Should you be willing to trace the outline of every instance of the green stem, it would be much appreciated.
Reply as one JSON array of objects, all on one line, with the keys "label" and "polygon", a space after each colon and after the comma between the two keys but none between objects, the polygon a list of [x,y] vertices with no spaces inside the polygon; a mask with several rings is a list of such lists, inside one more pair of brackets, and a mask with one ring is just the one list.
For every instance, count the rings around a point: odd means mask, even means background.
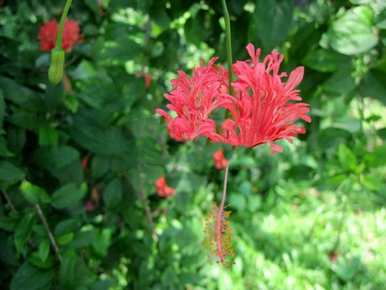
[{"label": "green stem", "polygon": [[57,49],[61,49],[62,47],[62,36],[63,34],[65,21],[67,17],[68,13],[72,3],[72,0],[66,0],[66,1],[61,18],[59,24],[58,28],[58,32],[56,42],[56,47]]},{"label": "green stem", "polygon": [[232,42],[231,33],[230,18],[226,2],[226,0],[222,0],[222,3],[224,12],[226,39],[227,58],[228,68],[228,74],[229,92],[232,96],[233,91],[232,86],[233,73],[232,72]]}]

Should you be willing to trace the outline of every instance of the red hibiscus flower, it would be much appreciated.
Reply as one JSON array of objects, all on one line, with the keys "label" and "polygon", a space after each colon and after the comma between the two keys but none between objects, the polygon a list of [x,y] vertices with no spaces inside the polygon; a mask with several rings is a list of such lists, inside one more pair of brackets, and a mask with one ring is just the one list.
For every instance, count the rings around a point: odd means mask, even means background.
[{"label": "red hibiscus flower", "polygon": [[225,169],[228,164],[228,160],[225,158],[223,150],[219,149],[213,155],[213,159],[216,169],[220,170]]},{"label": "red hibiscus flower", "polygon": [[194,69],[191,78],[183,72],[179,72],[178,78],[172,81],[173,90],[164,97],[171,102],[167,106],[170,111],[174,111],[176,117],[174,118],[169,114],[163,110],[157,109],[158,113],[163,116],[168,124],[168,130],[171,137],[178,141],[186,141],[195,139],[200,136],[204,136],[214,141],[219,141],[219,136],[216,132],[216,125],[214,120],[208,117],[214,110],[224,106],[230,101],[226,93],[228,88],[227,81],[227,73],[224,67],[214,65],[216,58],[212,58],[209,62],[207,66],[200,66]]},{"label": "red hibiscus flower", "polygon": [[[221,66],[214,66],[215,58],[211,60],[207,66],[200,66],[194,70],[191,79],[184,73],[180,71],[178,78],[172,81],[173,91],[165,96],[170,102],[167,106],[170,110],[175,112],[175,118],[159,108],[157,112],[166,119],[170,136],[177,141],[185,141],[192,140],[200,136],[209,138],[212,142],[230,144],[234,146],[251,147],[266,143],[270,145],[273,153],[282,151],[281,147],[273,142],[283,139],[290,141],[299,134],[304,133],[305,129],[294,122],[300,119],[310,123],[311,118],[308,114],[310,109],[308,104],[302,102],[297,88],[303,77],[304,71],[303,67],[298,67],[289,74],[279,71],[283,59],[282,55],[275,51],[265,57],[263,61],[259,60],[261,49],[256,50],[252,44],[248,44],[247,50],[252,60],[238,61],[232,66],[236,79],[232,84],[233,96],[228,95],[227,70]],[[221,130],[217,133],[215,121],[209,115],[220,107],[229,111],[230,115],[220,126]]]},{"label": "red hibiscus flower", "polygon": [[[50,20],[41,26],[39,31],[40,49],[43,51],[50,51],[55,47],[58,27],[58,24],[56,20]],[[66,20],[64,26],[63,36],[62,41],[62,48],[67,52],[71,50],[77,43],[79,43],[81,38],[80,33],[80,29],[79,25],[76,21],[72,20]]]},{"label": "red hibiscus flower", "polygon": [[165,198],[172,196],[175,194],[175,189],[172,188],[167,185],[166,180],[164,176],[162,176],[158,178],[155,183],[156,189],[157,192],[160,197]]},{"label": "red hibiscus flower", "polygon": [[279,71],[283,56],[275,51],[264,58],[263,62],[259,62],[260,49],[255,50],[254,45],[248,44],[247,49],[252,61],[238,61],[232,66],[237,79],[232,85],[234,90],[234,102],[226,108],[231,112],[231,118],[226,119],[222,125],[223,133],[222,131],[223,142],[229,144],[236,146],[253,147],[257,145],[266,143],[270,144],[273,153],[282,151],[282,148],[273,142],[282,139],[290,141],[298,134],[304,133],[305,129],[294,123],[299,119],[309,122],[312,120],[308,114],[309,110],[309,105],[301,102],[295,102],[302,100],[299,95],[299,91],[295,89],[302,80],[304,71],[303,67],[299,67],[292,71],[286,81],[282,81],[288,75]]}]

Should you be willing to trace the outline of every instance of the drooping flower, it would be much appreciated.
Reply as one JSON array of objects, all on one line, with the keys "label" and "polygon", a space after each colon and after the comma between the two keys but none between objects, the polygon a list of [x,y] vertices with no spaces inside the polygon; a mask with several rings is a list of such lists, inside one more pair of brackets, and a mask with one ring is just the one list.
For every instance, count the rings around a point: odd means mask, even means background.
[{"label": "drooping flower", "polygon": [[228,164],[228,160],[225,158],[223,150],[220,149],[216,151],[215,152],[213,155],[213,159],[216,169],[220,170],[225,169]]},{"label": "drooping flower", "polygon": [[166,180],[164,176],[162,176],[158,178],[155,183],[156,189],[156,191],[160,197],[166,198],[174,195],[175,193],[175,189],[168,186]]},{"label": "drooping flower", "polygon": [[[58,27],[58,24],[56,20],[50,20],[41,26],[39,31],[40,49],[43,51],[51,51],[55,47]],[[81,39],[80,33],[80,29],[79,25],[76,21],[67,19],[65,22],[64,27],[62,42],[62,48],[67,52],[71,50]]]},{"label": "drooping flower", "polygon": [[226,119],[222,125],[222,142],[235,146],[252,147],[266,143],[270,144],[273,153],[281,152],[282,148],[273,142],[282,139],[290,141],[297,135],[305,132],[304,128],[295,124],[298,119],[302,119],[307,122],[311,122],[311,118],[308,114],[309,110],[309,105],[302,102],[295,102],[302,100],[296,88],[302,80],[304,72],[303,67],[299,67],[292,71],[286,80],[287,74],[279,71],[283,59],[282,55],[275,51],[265,57],[261,63],[259,60],[261,49],[256,50],[252,44],[248,44],[247,49],[252,61],[237,61],[233,66],[233,70],[237,78],[232,84],[234,95],[233,103],[227,107],[232,116]]},{"label": "drooping flower", "polygon": [[214,141],[218,140],[219,136],[216,132],[216,122],[208,116],[215,110],[224,106],[230,101],[226,93],[228,88],[227,81],[227,72],[224,67],[215,65],[216,58],[212,58],[206,66],[200,66],[194,69],[191,78],[184,72],[180,71],[178,77],[172,81],[172,91],[164,96],[171,103],[166,106],[169,110],[175,113],[175,117],[161,109],[155,110],[165,119],[168,124],[169,135],[174,139],[178,141],[187,141],[195,139],[201,136],[206,137]]},{"label": "drooping flower", "polygon": [[[233,66],[233,71],[236,78],[232,83],[232,96],[228,94],[227,70],[223,67],[214,65],[216,58],[212,58],[207,66],[200,66],[194,69],[191,77],[180,71],[178,78],[172,81],[173,90],[164,96],[171,102],[167,106],[169,110],[175,112],[176,118],[159,108],[157,112],[167,120],[169,135],[177,141],[186,141],[193,140],[199,137],[206,137],[216,143],[221,143],[244,147],[254,147],[261,144],[270,144],[273,153],[282,151],[281,147],[274,142],[283,139],[291,142],[297,135],[305,132],[305,128],[295,123],[301,119],[307,122],[311,122],[311,118],[308,114],[310,109],[308,104],[303,102],[296,88],[303,78],[304,68],[300,66],[288,74],[279,70],[284,57],[275,51],[265,57],[261,63],[259,59],[261,52],[260,48],[256,50],[251,43],[246,47],[251,59],[247,61],[237,61]],[[229,111],[229,115],[220,126],[209,115],[220,108]],[[221,128],[219,133],[217,127]]]}]

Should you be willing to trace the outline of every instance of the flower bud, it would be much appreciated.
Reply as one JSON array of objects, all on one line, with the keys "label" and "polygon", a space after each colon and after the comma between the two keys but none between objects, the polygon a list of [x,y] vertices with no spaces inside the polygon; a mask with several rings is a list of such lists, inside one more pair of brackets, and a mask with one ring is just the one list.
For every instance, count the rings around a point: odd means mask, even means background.
[{"label": "flower bud", "polygon": [[61,81],[63,77],[64,71],[65,53],[63,49],[54,48],[51,52],[51,61],[48,73],[48,78],[51,83],[55,85],[56,85],[61,82]]}]

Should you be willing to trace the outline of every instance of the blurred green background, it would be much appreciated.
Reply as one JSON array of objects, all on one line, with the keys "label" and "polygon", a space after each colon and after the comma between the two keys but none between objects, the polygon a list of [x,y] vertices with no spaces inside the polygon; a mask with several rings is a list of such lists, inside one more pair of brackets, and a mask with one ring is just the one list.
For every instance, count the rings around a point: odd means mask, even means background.
[{"label": "blurred green background", "polygon": [[[166,105],[163,96],[179,69],[187,71],[216,54],[225,63],[224,22],[221,1],[153,0],[75,0],[68,16],[79,22],[83,40],[66,58],[66,83],[54,87],[47,82],[49,54],[40,52],[37,34],[44,21],[60,17],[64,1],[36,0],[1,0],[0,5],[0,187],[0,288],[15,290],[43,290],[50,289],[93,290],[154,289],[165,290],[234,289],[238,290],[271,289],[350,289],[383,290],[386,284],[386,0],[228,0],[232,26],[234,59],[246,59],[245,45],[250,42],[263,49],[263,55],[275,48],[285,55],[284,70],[288,71],[299,65],[305,66],[305,78],[301,86],[301,94],[311,106],[313,122],[307,126],[307,133],[291,144],[283,142],[284,152],[273,156],[265,145],[249,150],[224,148],[231,162],[228,205],[236,255],[233,266],[226,269],[208,257],[208,251],[203,244],[205,219],[213,203],[219,200],[224,175],[213,167],[212,153],[221,147],[199,140],[193,143],[182,144],[169,140],[165,124],[154,113],[155,108]],[[58,261],[36,210],[36,204],[40,205],[60,248],[62,261]],[[176,196],[163,200],[155,193],[154,182],[161,175],[165,175],[170,185],[176,189]],[[144,74],[152,75],[151,86],[145,86]]]}]

